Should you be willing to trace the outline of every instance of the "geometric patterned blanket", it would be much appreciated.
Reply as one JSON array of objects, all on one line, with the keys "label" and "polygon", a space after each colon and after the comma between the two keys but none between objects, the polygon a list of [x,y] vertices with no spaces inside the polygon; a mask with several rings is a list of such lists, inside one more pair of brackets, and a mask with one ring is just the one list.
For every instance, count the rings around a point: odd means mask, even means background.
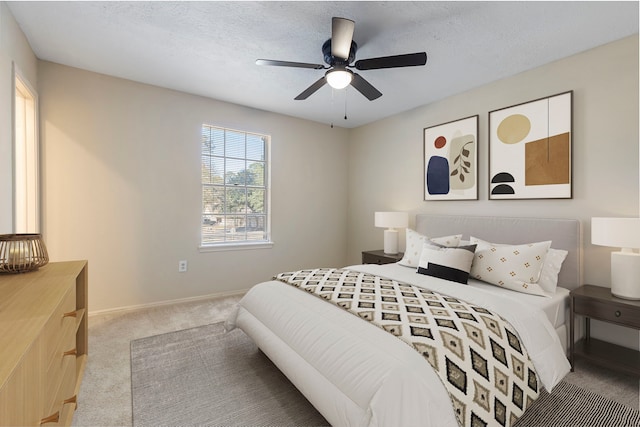
[{"label": "geometric patterned blanket", "polygon": [[462,427],[499,426],[512,426],[525,410],[539,395],[539,386],[536,372],[525,349],[512,326],[499,315],[464,301],[408,284],[370,274],[347,269],[320,268],[281,273],[273,278],[320,297],[391,333],[419,352],[433,367],[448,391],[458,423]]}]

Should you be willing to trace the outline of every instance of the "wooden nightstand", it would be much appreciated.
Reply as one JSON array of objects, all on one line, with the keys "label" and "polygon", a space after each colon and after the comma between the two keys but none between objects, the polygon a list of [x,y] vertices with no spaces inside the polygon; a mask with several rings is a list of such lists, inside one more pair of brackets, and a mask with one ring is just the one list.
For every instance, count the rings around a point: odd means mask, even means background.
[{"label": "wooden nightstand", "polygon": [[[608,368],[634,375],[640,376],[640,352],[621,346],[595,339],[590,337],[590,318],[640,330],[640,301],[627,300],[618,298],[612,295],[609,288],[590,285],[585,285],[570,292],[571,311],[570,316],[570,360],[573,372],[576,355]],[[574,344],[575,315],[585,315],[585,338]]]},{"label": "wooden nightstand", "polygon": [[393,255],[389,254],[385,254],[383,250],[374,250],[370,251],[362,251],[362,263],[365,264],[380,264],[378,265],[393,263],[397,262],[401,260],[404,254],[400,253]]}]

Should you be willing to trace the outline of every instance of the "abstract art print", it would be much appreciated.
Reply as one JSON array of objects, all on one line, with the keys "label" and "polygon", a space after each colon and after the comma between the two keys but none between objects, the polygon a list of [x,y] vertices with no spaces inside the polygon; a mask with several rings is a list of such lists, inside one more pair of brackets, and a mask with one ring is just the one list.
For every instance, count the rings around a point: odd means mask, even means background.
[{"label": "abstract art print", "polygon": [[477,173],[478,115],[476,115],[424,129],[424,200],[474,200],[478,199]]},{"label": "abstract art print", "polygon": [[489,112],[489,199],[539,199],[572,198],[571,162],[572,138],[572,91]]}]

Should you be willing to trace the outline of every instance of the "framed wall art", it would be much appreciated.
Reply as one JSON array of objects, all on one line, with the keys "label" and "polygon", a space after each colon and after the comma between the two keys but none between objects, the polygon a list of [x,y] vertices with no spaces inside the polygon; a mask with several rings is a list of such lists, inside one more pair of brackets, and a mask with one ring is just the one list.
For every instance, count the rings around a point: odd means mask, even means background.
[{"label": "framed wall art", "polygon": [[572,91],[489,112],[489,199],[555,199],[572,197]]},{"label": "framed wall art", "polygon": [[478,196],[477,180],[478,124],[478,115],[475,115],[424,129],[424,200],[477,200]]}]

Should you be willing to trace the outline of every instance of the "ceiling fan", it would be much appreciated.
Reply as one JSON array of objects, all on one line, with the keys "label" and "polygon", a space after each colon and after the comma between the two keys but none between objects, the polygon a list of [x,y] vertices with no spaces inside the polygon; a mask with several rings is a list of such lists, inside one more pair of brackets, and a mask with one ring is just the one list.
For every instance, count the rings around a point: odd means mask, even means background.
[{"label": "ceiling fan", "polygon": [[367,98],[372,101],[383,95],[378,90],[358,74],[348,68],[354,68],[361,71],[378,69],[417,66],[422,66],[426,64],[427,58],[426,52],[413,53],[358,60],[352,66],[357,50],[357,45],[353,38],[355,22],[346,18],[332,17],[332,37],[323,44],[322,49],[324,60],[328,65],[261,59],[256,60],[256,64],[263,65],[318,69],[327,69],[326,74],[297,96],[294,100],[302,100],[306,99],[327,83],[335,89],[341,89],[351,85]]}]

